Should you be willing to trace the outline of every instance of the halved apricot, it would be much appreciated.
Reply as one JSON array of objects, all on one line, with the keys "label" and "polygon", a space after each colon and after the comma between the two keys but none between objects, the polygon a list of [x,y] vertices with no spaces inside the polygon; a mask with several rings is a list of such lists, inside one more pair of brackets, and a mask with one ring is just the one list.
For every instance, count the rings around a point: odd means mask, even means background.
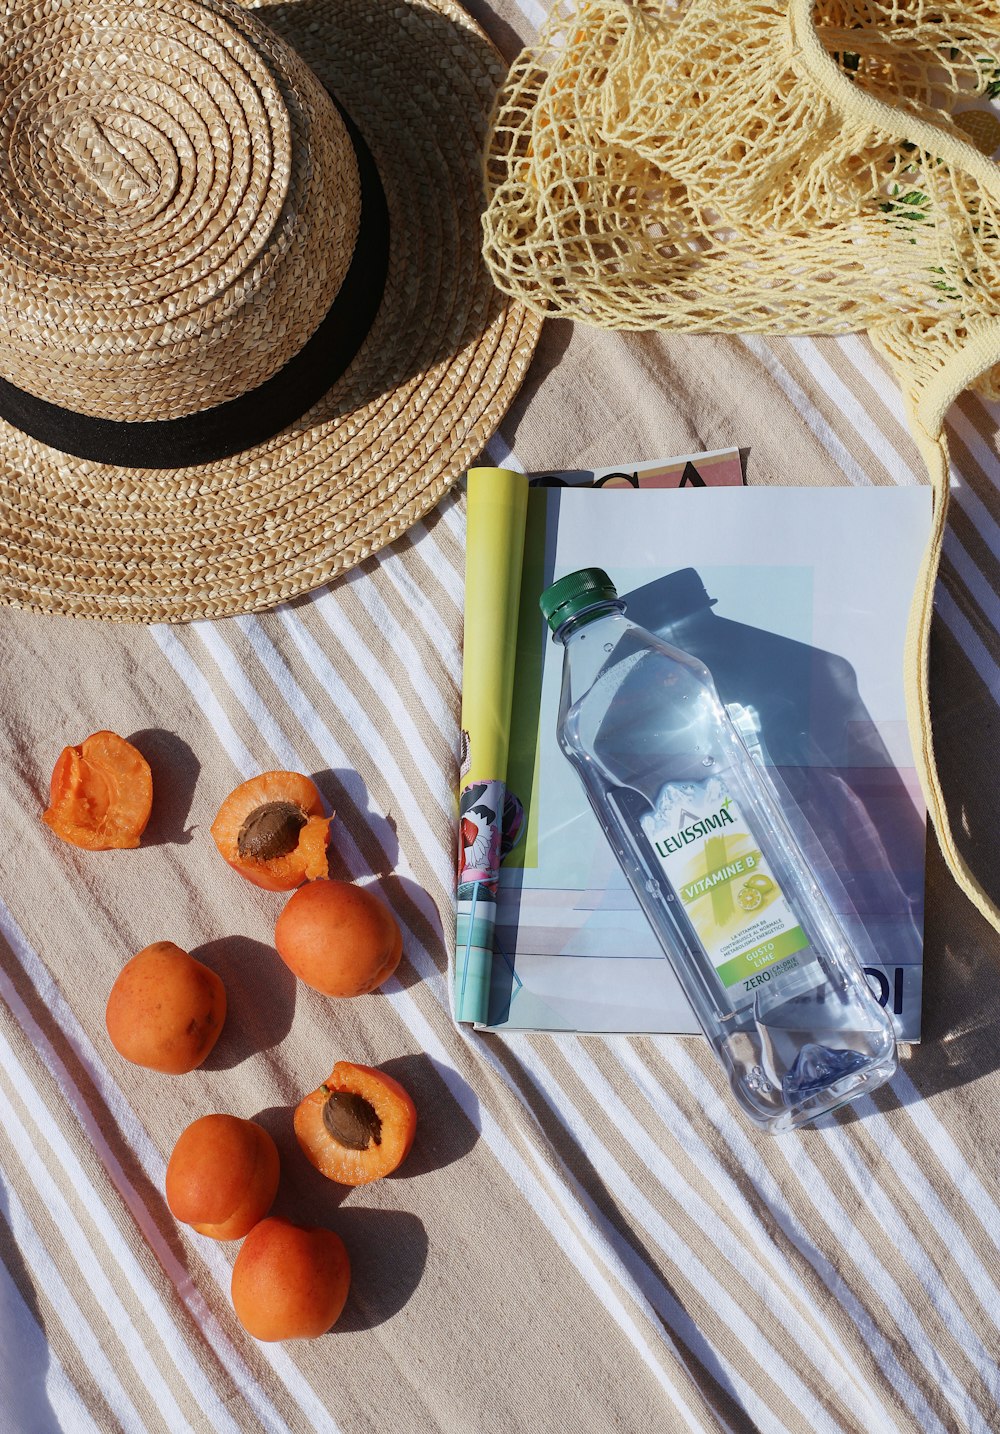
[{"label": "halved apricot", "polygon": [[326,1178],[354,1187],[377,1179],[397,1169],[411,1149],[418,1117],[413,1101],[403,1087],[392,1076],[379,1069],[347,1062],[337,1062],[328,1080],[301,1101],[292,1119],[296,1136],[307,1158]]},{"label": "halved apricot", "polygon": [[254,884],[269,890],[291,890],[306,881],[328,876],[327,847],[331,817],[325,816],[322,798],[314,783],[302,774],[271,770],[241,784],[224,801],[210,829],[220,853],[231,867]]},{"label": "halved apricot", "polygon": [[55,765],[50,782],[50,803],[42,818],[61,840],[87,850],[136,849],[151,812],[153,790],[151,770],[144,757],[131,743],[111,731],[102,730],[86,738],[82,744],[64,748]]},{"label": "halved apricot", "polygon": [[274,1140],[266,1130],[255,1122],[219,1112],[199,1117],[180,1134],[168,1162],[165,1179],[165,1198],[173,1216],[199,1233],[223,1241],[243,1238],[267,1214],[277,1193],[281,1164]]}]

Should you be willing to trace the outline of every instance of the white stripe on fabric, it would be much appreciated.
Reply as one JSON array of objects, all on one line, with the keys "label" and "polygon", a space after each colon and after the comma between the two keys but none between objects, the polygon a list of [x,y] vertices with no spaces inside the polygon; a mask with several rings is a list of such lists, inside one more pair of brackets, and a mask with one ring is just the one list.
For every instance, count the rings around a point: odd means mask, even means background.
[{"label": "white stripe on fabric", "polygon": [[[951,1372],[944,1367],[939,1353],[895,1279],[891,1276],[859,1229],[855,1217],[844,1209],[816,1165],[795,1141],[780,1141],[778,1152],[798,1181],[804,1196],[816,1213],[827,1225],[850,1259],[867,1280],[872,1290],[885,1305],[901,1336],[910,1346],[920,1364],[940,1381],[953,1382]],[[943,1429],[940,1420],[932,1416],[932,1426]]]},{"label": "white stripe on fabric", "polygon": [[[955,404],[950,408],[947,418],[947,426],[959,439],[995,490],[1000,489],[1000,457],[959,406]],[[980,401],[980,406],[990,417],[994,421],[988,405]]]},{"label": "white stripe on fabric", "polygon": [[[742,1169],[746,1170],[789,1239],[800,1250],[845,1311],[865,1343],[924,1431],[936,1430],[946,1434],[944,1427],[930,1408],[920,1390],[899,1361],[891,1341],[882,1334],[865,1305],[801,1227],[786,1194],[757,1153],[748,1134],[730,1108],[718,1097],[683,1047],[683,1041],[672,1037],[650,1038],[661,1057],[683,1081]],[[814,1209],[836,1235],[827,1205],[817,1200],[817,1191],[806,1186],[807,1210]],[[655,1111],[663,1093],[646,1066],[642,1091]],[[878,1290],[871,1275],[881,1267],[871,1251],[859,1266],[872,1288]],[[839,1216],[846,1218],[838,1205]]]},{"label": "white stripe on fabric", "polygon": [[[641,1093],[649,1107],[697,1167],[709,1188],[725,1194],[727,1207],[738,1216],[741,1232],[752,1241],[756,1260],[771,1268],[776,1279],[785,1281],[796,1298],[809,1309],[828,1350],[832,1352],[855,1386],[854,1405],[873,1428],[872,1419],[876,1414],[881,1428],[892,1428],[890,1415],[883,1404],[873,1405],[875,1397],[851,1352],[799,1277],[790,1261],[775,1249],[772,1236],[735,1179],[709,1149],[668,1093],[657,1085],[629,1039],[607,1036],[604,1042],[628,1078],[630,1085]],[[802,1252],[801,1237],[793,1240],[787,1211],[775,1210],[761,1190],[761,1198],[789,1240]],[[653,1169],[653,1158],[665,1154],[643,1133],[643,1141],[650,1149],[646,1163]],[[706,1205],[702,1225],[707,1232],[717,1221]],[[641,1125],[629,1114],[629,1128],[641,1133]],[[857,1406],[858,1392],[870,1404],[867,1409]],[[766,1170],[758,1156],[754,1165]],[[683,1192],[681,1202],[689,1208]],[[587,1056],[588,1067],[596,1068]]]},{"label": "white stripe on fabric", "polygon": [[872,487],[871,479],[854,458],[828,423],[795,380],[787,371],[764,340],[755,335],[739,335],[741,342],[754,355],[804,419],[841,470],[855,487]]},{"label": "white stripe on fabric", "polygon": [[464,604],[464,577],[446,557],[433,531],[421,519],[410,529],[408,536],[411,541],[411,551],[419,549],[422,555],[428,550],[432,550],[436,559],[432,565],[435,576],[458,610],[462,611]]},{"label": "white stripe on fabric", "polygon": [[[407,789],[388,736],[371,717],[311,633],[290,609],[279,611],[279,617],[314,675],[328,694],[342,717],[362,740],[380,774],[394,791]],[[454,798],[431,779],[439,767],[415,721],[383,668],[379,669],[374,685],[391,723],[425,781],[428,795],[449,823],[454,815]],[[359,673],[370,681],[374,676],[372,655],[353,626],[340,609],[334,633],[339,643],[349,655]],[[420,805],[411,800],[403,807],[404,817],[412,827],[423,852],[429,856],[438,851],[440,843],[427,822]],[[245,632],[253,620],[237,619]],[[319,607],[330,611],[329,601]]]},{"label": "white stripe on fabric", "polygon": [[[830,1128],[825,1123],[819,1129],[826,1143],[849,1178],[863,1204],[882,1228],[901,1257],[917,1277],[930,1303],[990,1392],[996,1397],[1000,1392],[1000,1371],[978,1335],[969,1323],[940,1273],[851,1141],[849,1132],[840,1127]],[[943,1393],[956,1412],[966,1420],[971,1429],[990,1434],[990,1427],[959,1378],[939,1352],[935,1351],[934,1369]],[[871,1137],[881,1151],[884,1141],[888,1143],[885,1128]],[[889,1124],[877,1113],[874,1117],[884,1128]]]},{"label": "white stripe on fabric", "polygon": [[[978,1256],[965,1234],[926,1175],[887,1121],[879,1112],[872,1097],[866,1096],[855,1103],[859,1115],[879,1121],[877,1145],[896,1177],[907,1188],[948,1251],[949,1257],[960,1269],[988,1316],[998,1328],[996,1347],[1000,1351],[1000,1290],[991,1271]],[[993,1380],[992,1387],[1000,1402],[1000,1370],[993,1358],[987,1357]],[[997,1244],[995,1233],[992,1240]]]},{"label": "white stripe on fabric", "polygon": [[[868,1391],[847,1350],[830,1330],[830,1344],[824,1342],[791,1301],[779,1282],[795,1283],[794,1271],[767,1249],[767,1243],[747,1204],[742,1227],[776,1277],[765,1275],[751,1250],[741,1243],[639,1123],[576,1038],[566,1038],[561,1047],[563,1057],[620,1131],[652,1176],[701,1229],[705,1237],[746,1284],[803,1355],[869,1429],[875,1411]],[[809,1415],[813,1429],[836,1427],[815,1397],[769,1339],[712,1272],[677,1237],[669,1225],[578,1115],[563,1120],[565,1111],[572,1108],[549,1071],[541,1078],[534,1073],[537,1065],[529,1044],[514,1036],[509,1040],[554,1115],[566,1124],[608,1188],[700,1292],[719,1318],[732,1328],[740,1328],[745,1349],[799,1408]],[[709,1179],[725,1175],[717,1165],[713,1173],[706,1149],[685,1121],[666,1126],[669,1139],[681,1135],[682,1144]],[[830,1360],[831,1346],[842,1362],[842,1368]],[[805,1290],[798,1291],[809,1304]]]},{"label": "white stripe on fabric", "polygon": [[882,368],[870,346],[857,334],[838,337],[836,341],[838,347],[854,368],[864,379],[902,430],[909,435],[909,426],[906,414],[906,408],[901,389],[893,376]]},{"label": "white stripe on fabric", "polygon": [[815,341],[810,338],[795,338],[790,341],[793,349],[803,360],[823,391],[851,423],[857,435],[898,486],[918,486],[921,481],[903,459],[898,449],[873,420],[859,400],[823,356]]},{"label": "white stripe on fabric", "polygon": [[[455,649],[455,640],[446,620],[436,608],[427,602],[426,596],[420,589],[410,563],[404,562],[401,555],[387,548],[380,561],[380,573],[390,581],[407,608],[414,613],[419,613],[421,625],[424,634],[439,653],[447,653]],[[321,606],[326,598],[333,600],[333,595],[322,591],[316,602]],[[457,611],[463,611],[461,603]]]},{"label": "white stripe on fabric", "polygon": [[[369,579],[352,584],[352,591],[363,609],[408,670],[414,692],[429,723],[443,732],[451,731],[455,725],[454,713],[435,683],[431,681],[420,682],[424,663],[409,634],[380,594],[376,585]],[[324,618],[334,631],[329,606],[313,597],[311,604]]]},{"label": "white stripe on fabric", "polygon": [[38,1234],[16,1190],[10,1185],[5,1192],[8,1204],[7,1222],[19,1250],[47,1296],[54,1312],[98,1386],[108,1406],[127,1434],[148,1434],[148,1429],[122,1385],[112,1363],[105,1353],[91,1325],[82,1313],[45,1244]]},{"label": "white stripe on fabric", "polygon": [[1000,597],[949,528],[943,541],[943,552],[951,566],[977,604],[986,622],[995,633],[1000,633]]},{"label": "white stripe on fabric", "polygon": [[[44,1329],[30,1309],[6,1265],[0,1260],[0,1419],[4,1428],[26,1434],[82,1434],[87,1430],[98,1434],[97,1425],[48,1341]],[[5,1213],[7,1206],[6,1190],[0,1182],[0,1221],[11,1228]]]},{"label": "white stripe on fabric", "polygon": [[486,451],[491,460],[492,466],[519,472],[525,471],[513,451],[500,432],[496,432],[487,444]]},{"label": "white stripe on fabric", "polygon": [[253,769],[253,762],[247,749],[232,727],[206,679],[193,663],[172,628],[165,624],[150,625],[147,630],[167,660],[200,706],[218,735],[221,743],[238,770],[249,771]]},{"label": "white stripe on fabric", "polygon": [[1000,1210],[964,1157],[953,1138],[935,1114],[930,1104],[915,1087],[905,1069],[899,1067],[892,1083],[900,1101],[959,1194],[978,1220],[984,1232],[1000,1253]]},{"label": "white stripe on fabric", "polygon": [[[291,1434],[195,1287],[186,1268],[177,1260],[139,1196],[112,1155],[71,1076],[0,968],[0,992],[16,1015],[27,1038],[59,1080],[61,1093],[105,1164],[108,1174],[200,1330],[265,1430],[278,1434]],[[163,1188],[166,1164],[45,967],[4,903],[0,899],[0,930],[41,999],[93,1080],[104,1103],[146,1175],[157,1188]],[[304,1382],[300,1373],[283,1352],[273,1346],[264,1346],[261,1354],[270,1361],[300,1405]],[[220,1250],[202,1241],[201,1257],[228,1300],[231,1270]],[[309,1389],[306,1407],[317,1429],[340,1434],[326,1411]]]},{"label": "white stripe on fabric", "polygon": [[[43,1137],[48,1137],[53,1123],[50,1118],[34,1119],[36,1137],[29,1133],[10,1100],[0,1101],[0,1123],[32,1183],[57,1225],[69,1251],[95,1298],[107,1315],[115,1336],[134,1368],[138,1382],[146,1387],[170,1430],[189,1430],[194,1433],[97,1257],[89,1239],[39,1154]],[[0,1063],[18,1096],[30,1108],[41,1104],[33,1086],[19,1066],[5,1037],[0,1033]],[[105,1209],[102,1225],[108,1217]]]},{"label": "white stripe on fabric", "polygon": [[[592,1232],[578,1236],[563,1229],[561,1220],[552,1217],[548,1195],[516,1155],[497,1123],[482,1110],[476,1123],[493,1152],[561,1248],[567,1253],[625,1334],[692,1427],[697,1427],[695,1419],[616,1295],[585,1251],[586,1240],[595,1238]],[[285,663],[255,619],[238,619],[258,659],[287,699],[295,697],[295,710],[301,713],[310,737],[326,760],[341,766],[347,758],[298,687]],[[464,1098],[458,1101],[467,1114],[475,1110],[476,1100],[463,1078],[448,1062],[446,1053],[415,1003],[394,978],[381,987],[426,1052],[436,1054],[440,1073],[454,1096],[459,1090]],[[405,936],[408,957],[445,1012],[450,1012],[449,996],[435,962],[403,918],[396,912]],[[616,1257],[608,1252],[617,1277],[680,1361],[680,1357],[666,1332]],[[347,867],[359,878],[367,873],[367,865],[346,830],[341,832],[338,846]],[[226,649],[220,668],[238,701],[246,679],[232,653]],[[289,761],[299,770],[303,760],[287,741],[278,759]],[[403,801],[408,791],[402,783],[396,790]],[[401,852],[399,864],[405,875],[409,869]],[[307,649],[306,660],[311,661],[313,654]],[[503,1074],[494,1059],[490,1063]]]}]

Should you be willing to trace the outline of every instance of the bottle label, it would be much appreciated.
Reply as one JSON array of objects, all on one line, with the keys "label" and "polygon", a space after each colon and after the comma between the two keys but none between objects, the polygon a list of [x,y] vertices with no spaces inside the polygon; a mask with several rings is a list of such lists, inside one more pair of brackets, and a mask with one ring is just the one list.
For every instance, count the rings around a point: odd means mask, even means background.
[{"label": "bottle label", "polygon": [[753,837],[737,803],[719,779],[703,784],[670,784],[663,790],[656,810],[642,816],[642,826],[669,881],[680,900],[720,980],[736,1008],[753,1000],[759,987],[771,981],[777,962],[787,963],[783,970],[799,966],[796,954],[809,946],[809,941]]}]

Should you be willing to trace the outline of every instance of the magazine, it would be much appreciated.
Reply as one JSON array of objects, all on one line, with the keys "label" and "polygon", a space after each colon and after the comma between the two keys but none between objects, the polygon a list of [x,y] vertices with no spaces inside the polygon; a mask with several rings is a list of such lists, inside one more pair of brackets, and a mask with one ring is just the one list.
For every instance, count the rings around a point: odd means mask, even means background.
[{"label": "magazine", "polygon": [[[480,783],[463,783],[462,867],[480,874],[458,892],[490,912],[488,985],[481,1014],[463,1016],[482,1030],[683,1033],[698,1031],[696,1020],[555,738],[563,649],[550,640],[538,607],[538,595],[553,579],[582,566],[601,566],[611,575],[632,619],[704,661],[754,757],[769,779],[882,1003],[891,1011],[900,1040],[920,1039],[925,813],[909,743],[903,688],[903,648],[911,594],[931,524],[929,489],[745,488],[737,454],[730,453],[727,483],[678,481],[689,463],[703,476],[722,455],[695,455],[641,467],[674,476],[646,487],[636,464],[613,470],[624,482],[600,484],[600,475],[550,474],[529,489],[523,476],[523,541],[514,559],[516,626],[510,653],[503,781],[484,798]],[[487,813],[495,818],[493,861],[470,862]],[[460,980],[470,929],[460,918],[456,981]]]}]

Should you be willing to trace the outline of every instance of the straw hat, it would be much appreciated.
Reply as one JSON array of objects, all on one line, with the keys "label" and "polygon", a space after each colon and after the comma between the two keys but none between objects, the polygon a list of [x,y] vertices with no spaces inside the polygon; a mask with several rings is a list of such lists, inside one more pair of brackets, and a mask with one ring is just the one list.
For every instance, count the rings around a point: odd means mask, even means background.
[{"label": "straw hat", "polygon": [[480,452],[521,383],[540,322],[496,290],[480,256],[481,148],[503,63],[482,31],[453,0],[295,0],[250,11],[227,0],[7,0],[0,37],[0,601],[45,611],[118,619],[183,620],[260,609],[315,587],[376,551],[427,511]]}]

